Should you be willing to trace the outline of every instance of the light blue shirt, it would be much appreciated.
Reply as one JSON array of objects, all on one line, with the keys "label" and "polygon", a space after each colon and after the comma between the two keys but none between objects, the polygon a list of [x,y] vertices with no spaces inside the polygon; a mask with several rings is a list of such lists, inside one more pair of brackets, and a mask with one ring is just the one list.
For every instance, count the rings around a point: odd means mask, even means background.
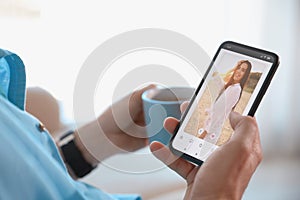
[{"label": "light blue shirt", "polygon": [[53,140],[47,131],[43,131],[38,128],[39,121],[24,110],[25,88],[25,71],[23,63],[17,55],[0,49],[0,199],[7,200],[11,199],[15,200],[19,199],[34,200],[58,200],[105,199],[120,199],[124,200],[135,199],[141,199],[136,195],[114,195],[108,194],[94,187],[79,181],[73,180],[68,173],[66,168]]}]

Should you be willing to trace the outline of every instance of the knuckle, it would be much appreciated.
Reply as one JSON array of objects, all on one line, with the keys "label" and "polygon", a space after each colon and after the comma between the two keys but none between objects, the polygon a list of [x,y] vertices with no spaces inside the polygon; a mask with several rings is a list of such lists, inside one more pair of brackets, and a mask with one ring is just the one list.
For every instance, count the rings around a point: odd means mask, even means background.
[{"label": "knuckle", "polygon": [[249,144],[246,142],[241,142],[240,145],[240,153],[244,156],[248,156],[252,154],[252,149],[251,149]]},{"label": "knuckle", "polygon": [[263,154],[260,144],[257,144],[255,149],[254,152],[255,156],[257,159],[258,163],[262,163],[261,162],[263,159]]},{"label": "knuckle", "polygon": [[261,163],[263,159],[263,154],[261,152],[257,154],[258,163]]},{"label": "knuckle", "polygon": [[246,142],[244,142],[240,144],[239,152],[239,156],[256,164],[254,165],[257,166],[261,163],[261,162],[263,158],[262,151],[259,149],[257,149],[253,148],[253,145],[246,144]]}]

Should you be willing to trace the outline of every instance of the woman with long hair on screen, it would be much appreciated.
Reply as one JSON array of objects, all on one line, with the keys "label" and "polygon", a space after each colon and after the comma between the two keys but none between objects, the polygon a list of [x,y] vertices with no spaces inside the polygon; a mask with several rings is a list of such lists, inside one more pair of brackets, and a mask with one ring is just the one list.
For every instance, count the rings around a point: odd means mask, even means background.
[{"label": "woman with long hair on screen", "polygon": [[[233,69],[228,72],[224,79],[220,78],[222,81],[223,86],[221,87],[220,91],[217,95],[211,107],[207,112],[208,116],[205,122],[204,129],[199,133],[198,137],[204,139],[204,140],[213,144],[216,144],[221,134],[223,125],[225,121],[238,102],[241,97],[242,92],[245,85],[249,77],[252,67],[251,63],[247,60],[240,60],[237,64]],[[212,76],[218,76],[217,74]]]}]

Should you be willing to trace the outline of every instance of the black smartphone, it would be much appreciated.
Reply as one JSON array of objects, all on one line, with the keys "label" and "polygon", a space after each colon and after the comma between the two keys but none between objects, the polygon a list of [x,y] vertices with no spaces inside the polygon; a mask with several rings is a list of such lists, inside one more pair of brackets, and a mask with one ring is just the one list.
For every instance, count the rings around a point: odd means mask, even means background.
[{"label": "black smartphone", "polygon": [[173,153],[199,165],[201,165],[211,154],[215,150],[229,140],[233,133],[228,117],[231,111],[233,110],[242,114],[253,116],[266,91],[275,72],[279,64],[279,57],[274,53],[230,41],[226,41],[220,45],[211,63],[193,96],[188,107],[182,116],[169,145]]}]

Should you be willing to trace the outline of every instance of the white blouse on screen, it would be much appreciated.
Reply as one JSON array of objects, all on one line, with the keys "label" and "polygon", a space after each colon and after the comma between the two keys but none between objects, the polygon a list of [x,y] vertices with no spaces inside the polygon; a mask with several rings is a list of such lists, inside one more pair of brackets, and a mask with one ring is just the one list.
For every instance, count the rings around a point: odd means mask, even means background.
[{"label": "white blouse on screen", "polygon": [[215,101],[212,105],[207,111],[208,113],[208,117],[206,121],[205,122],[205,126],[204,128],[207,132],[208,133],[204,139],[206,141],[215,144],[221,134],[222,128],[226,119],[227,119],[230,113],[239,100],[241,92],[241,88],[240,83],[236,83],[227,87],[228,88],[224,90],[220,96],[216,97]]}]

